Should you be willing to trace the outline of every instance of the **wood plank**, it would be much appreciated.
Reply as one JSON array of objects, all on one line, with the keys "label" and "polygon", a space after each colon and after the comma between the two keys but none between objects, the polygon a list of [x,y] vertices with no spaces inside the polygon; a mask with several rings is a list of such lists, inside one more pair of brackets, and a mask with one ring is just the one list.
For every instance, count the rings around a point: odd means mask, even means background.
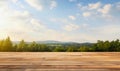
[{"label": "wood plank", "polygon": [[0,69],[0,71],[120,71],[117,69],[112,70],[114,69],[58,69],[60,70],[54,69]]},{"label": "wood plank", "polygon": [[120,71],[120,52],[0,52],[0,71]]},{"label": "wood plank", "polygon": [[120,61],[0,61],[0,65],[102,65],[100,66],[109,65],[119,65]]}]

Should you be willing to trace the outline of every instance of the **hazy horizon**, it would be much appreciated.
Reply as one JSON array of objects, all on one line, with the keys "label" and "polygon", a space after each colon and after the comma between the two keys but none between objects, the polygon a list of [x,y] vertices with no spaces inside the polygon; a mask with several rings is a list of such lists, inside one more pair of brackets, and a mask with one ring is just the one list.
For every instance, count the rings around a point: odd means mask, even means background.
[{"label": "hazy horizon", "polygon": [[30,42],[33,41],[44,41],[49,40],[71,42],[81,42],[79,43],[86,42],[97,42],[97,40],[112,40],[119,39],[120,37],[120,0],[0,0],[0,39],[3,39],[7,37],[8,36],[10,36],[11,40],[14,41],[19,41],[23,39]]}]

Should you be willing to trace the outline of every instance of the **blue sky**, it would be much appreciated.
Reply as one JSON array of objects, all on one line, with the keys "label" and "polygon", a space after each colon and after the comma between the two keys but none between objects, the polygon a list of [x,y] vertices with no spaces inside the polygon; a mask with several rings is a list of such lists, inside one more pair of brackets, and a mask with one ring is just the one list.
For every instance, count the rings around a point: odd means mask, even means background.
[{"label": "blue sky", "polygon": [[15,41],[23,39],[26,41],[39,41],[50,40],[65,41],[84,42],[95,42],[98,40],[113,40],[118,38],[119,40],[120,32],[120,0],[0,0],[0,25],[0,39],[2,39],[8,36],[10,36],[13,41]]}]

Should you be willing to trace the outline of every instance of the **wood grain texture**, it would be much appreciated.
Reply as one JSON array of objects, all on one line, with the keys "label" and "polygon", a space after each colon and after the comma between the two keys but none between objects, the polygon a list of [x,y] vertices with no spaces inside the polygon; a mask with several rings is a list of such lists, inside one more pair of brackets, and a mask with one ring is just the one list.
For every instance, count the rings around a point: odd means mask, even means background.
[{"label": "wood grain texture", "polygon": [[0,71],[120,71],[120,52],[0,52]]}]

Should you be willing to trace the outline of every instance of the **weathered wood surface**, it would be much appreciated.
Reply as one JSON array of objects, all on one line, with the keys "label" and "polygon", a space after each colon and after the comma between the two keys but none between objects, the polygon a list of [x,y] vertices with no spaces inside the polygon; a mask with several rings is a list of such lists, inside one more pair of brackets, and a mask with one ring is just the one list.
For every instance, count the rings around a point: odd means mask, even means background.
[{"label": "weathered wood surface", "polygon": [[0,52],[0,71],[120,71],[120,52],[68,52],[70,53],[66,52],[57,52],[59,53],[55,52],[32,52],[34,53],[30,52]]}]

